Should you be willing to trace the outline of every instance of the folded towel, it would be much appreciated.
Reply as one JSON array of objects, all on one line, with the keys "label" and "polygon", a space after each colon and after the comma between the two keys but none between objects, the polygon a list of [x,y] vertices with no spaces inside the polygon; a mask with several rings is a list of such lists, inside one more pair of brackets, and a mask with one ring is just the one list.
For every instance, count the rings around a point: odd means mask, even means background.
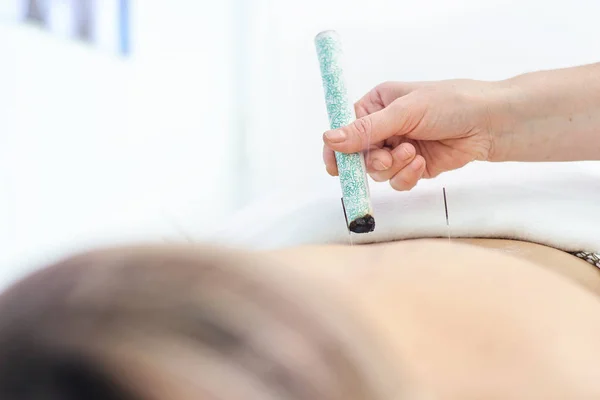
[{"label": "folded towel", "polygon": [[[298,188],[277,193],[235,214],[215,238],[217,242],[257,249],[269,249],[300,245],[386,242],[405,239],[442,237],[459,238],[506,238],[539,243],[570,252],[583,251],[600,253],[600,162],[554,163],[493,163],[475,162],[459,170],[450,172],[430,180],[422,180],[412,191],[396,192],[385,183],[372,183],[371,189],[376,227],[374,233],[350,235],[346,228],[340,197],[339,183],[333,179],[328,187]],[[446,188],[449,222],[447,226],[442,190]]]}]

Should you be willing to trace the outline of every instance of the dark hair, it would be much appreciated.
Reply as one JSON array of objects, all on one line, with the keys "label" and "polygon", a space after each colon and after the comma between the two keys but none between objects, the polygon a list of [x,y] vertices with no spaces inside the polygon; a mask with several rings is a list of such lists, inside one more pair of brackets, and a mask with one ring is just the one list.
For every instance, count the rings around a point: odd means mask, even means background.
[{"label": "dark hair", "polygon": [[[228,367],[233,374],[264,388],[262,398],[321,400],[383,399],[376,381],[380,376],[361,363],[356,348],[365,343],[348,344],[333,327],[337,320],[324,304],[311,303],[311,293],[293,294],[271,275],[259,257],[245,257],[205,248],[140,247],[97,251],[73,257],[36,273],[13,286],[0,297],[0,400],[142,400],[164,398],[150,396],[154,382],[140,382],[136,357],[143,354],[144,363],[159,373],[151,376],[168,376],[177,386],[179,377],[168,368],[181,361],[168,355],[175,344],[187,349],[183,354],[196,353],[198,358],[208,355],[198,368],[210,370],[212,359]],[[195,375],[202,381],[204,372],[199,370]]]}]

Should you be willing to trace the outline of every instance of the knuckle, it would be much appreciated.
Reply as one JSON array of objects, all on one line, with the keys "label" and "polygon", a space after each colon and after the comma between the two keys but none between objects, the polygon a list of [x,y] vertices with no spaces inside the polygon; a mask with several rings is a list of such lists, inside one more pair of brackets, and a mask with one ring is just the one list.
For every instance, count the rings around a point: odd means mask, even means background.
[{"label": "knuckle", "polygon": [[404,117],[399,127],[400,131],[408,134],[413,132],[425,124],[425,115],[427,111],[427,105],[431,103],[424,101],[415,101],[407,105],[404,105],[401,111],[403,113]]},{"label": "knuckle", "polygon": [[393,88],[397,83],[393,81],[386,81],[376,86],[375,90],[379,91],[380,92],[384,92]]},{"label": "knuckle", "polygon": [[358,138],[362,143],[367,145],[366,148],[370,144],[370,140],[372,132],[372,124],[370,118],[360,118],[356,120],[352,123],[352,128]]},{"label": "knuckle", "polygon": [[358,113],[365,112],[366,112],[364,105],[364,101],[360,100],[355,103],[354,102],[354,107],[355,113],[360,114]]},{"label": "knuckle", "polygon": [[380,183],[386,181],[386,179],[380,176],[375,174],[371,174],[371,179],[372,177],[373,181]]},{"label": "knuckle", "polygon": [[403,191],[412,189],[415,186],[416,182],[412,182],[404,178],[400,177],[393,177],[395,178],[390,180],[390,184],[392,188],[398,191]]}]

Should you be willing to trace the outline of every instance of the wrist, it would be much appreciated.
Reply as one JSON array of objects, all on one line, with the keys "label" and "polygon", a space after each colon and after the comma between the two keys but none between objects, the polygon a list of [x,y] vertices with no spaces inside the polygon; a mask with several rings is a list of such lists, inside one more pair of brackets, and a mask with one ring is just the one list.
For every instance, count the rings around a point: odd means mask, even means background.
[{"label": "wrist", "polygon": [[524,118],[519,104],[522,104],[526,96],[525,92],[515,81],[511,80],[491,82],[492,88],[487,107],[491,145],[487,161],[496,162],[510,161],[514,157],[512,153],[514,148],[519,146],[521,136],[518,132],[522,130]]}]

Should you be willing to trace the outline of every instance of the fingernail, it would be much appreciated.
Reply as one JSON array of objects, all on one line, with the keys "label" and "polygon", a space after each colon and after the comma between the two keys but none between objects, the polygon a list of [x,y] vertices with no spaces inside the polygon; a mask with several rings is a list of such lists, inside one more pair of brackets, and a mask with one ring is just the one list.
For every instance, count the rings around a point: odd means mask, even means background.
[{"label": "fingernail", "polygon": [[339,130],[333,130],[325,133],[325,138],[326,136],[327,140],[333,143],[338,143],[342,142],[346,139],[346,135],[343,131]]},{"label": "fingernail", "polygon": [[376,159],[372,161],[372,165],[375,170],[379,171],[383,171],[388,169],[388,167],[381,161],[377,159]]},{"label": "fingernail", "polygon": [[403,160],[407,160],[411,158],[412,156],[412,155],[411,151],[408,150],[406,146],[401,146],[402,148],[401,156]]},{"label": "fingernail", "polygon": [[399,158],[402,161],[406,161],[410,159],[413,155],[411,151],[412,150],[407,149],[407,146],[399,145],[394,151],[395,157]]},{"label": "fingernail", "polygon": [[423,162],[421,158],[416,158],[410,165],[410,166],[413,170],[418,171],[422,166]]}]

